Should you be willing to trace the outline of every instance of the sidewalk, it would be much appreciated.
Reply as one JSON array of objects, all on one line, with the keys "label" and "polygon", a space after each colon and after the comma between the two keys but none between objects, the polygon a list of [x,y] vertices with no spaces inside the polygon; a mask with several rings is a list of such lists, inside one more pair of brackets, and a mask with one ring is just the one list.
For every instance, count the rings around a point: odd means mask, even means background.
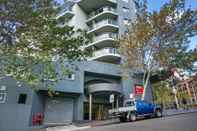
[{"label": "sidewalk", "polygon": [[186,110],[182,109],[175,110],[177,109],[173,109],[169,110],[166,110],[163,112],[164,114],[163,113],[164,117],[167,116],[177,115],[182,114],[191,113],[195,113],[196,112],[197,114],[197,109],[190,109]]},{"label": "sidewalk", "polygon": [[86,129],[91,128],[91,126],[81,126],[81,127],[74,125],[71,125],[67,126],[60,126],[54,127],[46,128],[46,131],[72,131]]},{"label": "sidewalk", "polygon": [[[197,109],[192,109],[186,110],[182,109],[176,110],[177,109],[172,109],[170,110],[165,110],[163,116],[163,117],[167,117],[175,115],[185,114],[190,113],[197,113]],[[120,122],[119,119],[112,119],[108,120],[100,121],[95,121],[89,122],[89,125],[92,127],[98,126],[102,126],[106,125],[115,124]],[[87,126],[87,123],[86,124]]]},{"label": "sidewalk", "polygon": [[[75,123],[65,126],[47,127],[49,128],[37,129],[31,131],[72,131],[77,130],[86,129],[97,126],[101,126],[115,124],[120,122],[119,119],[109,119],[111,120],[95,121],[83,121]],[[182,109],[176,110],[177,109],[172,109],[170,110],[165,110],[163,116],[163,117],[167,117],[175,115],[185,114],[190,113],[197,113],[197,109],[192,109],[186,110]]]}]

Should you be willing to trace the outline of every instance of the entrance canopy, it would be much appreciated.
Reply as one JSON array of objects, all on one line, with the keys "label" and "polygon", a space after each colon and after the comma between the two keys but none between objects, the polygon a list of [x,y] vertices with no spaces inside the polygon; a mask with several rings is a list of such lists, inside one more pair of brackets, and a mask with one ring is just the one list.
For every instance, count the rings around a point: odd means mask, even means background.
[{"label": "entrance canopy", "polygon": [[96,84],[92,84],[88,86],[88,93],[90,94],[102,92],[108,93],[107,92],[111,93],[122,94],[122,89],[120,84],[108,83],[94,83]]}]

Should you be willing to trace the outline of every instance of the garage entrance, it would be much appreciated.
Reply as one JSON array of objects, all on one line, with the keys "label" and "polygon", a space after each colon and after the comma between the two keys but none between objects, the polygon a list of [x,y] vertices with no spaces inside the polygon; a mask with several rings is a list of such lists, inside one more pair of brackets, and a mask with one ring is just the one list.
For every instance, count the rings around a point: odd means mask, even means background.
[{"label": "garage entrance", "polygon": [[73,106],[74,100],[71,98],[54,97],[50,98],[49,96],[46,100],[45,107],[45,113],[44,124],[48,125],[49,124],[62,124],[71,123],[73,120]]}]

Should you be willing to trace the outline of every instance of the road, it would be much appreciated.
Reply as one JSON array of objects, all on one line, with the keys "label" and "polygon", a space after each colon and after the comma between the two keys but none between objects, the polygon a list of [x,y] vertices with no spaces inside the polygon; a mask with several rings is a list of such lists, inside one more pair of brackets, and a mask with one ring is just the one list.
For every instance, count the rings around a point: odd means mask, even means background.
[{"label": "road", "polygon": [[189,114],[179,115],[167,117],[154,119],[142,120],[136,122],[130,123],[131,122],[126,123],[122,123],[111,125],[95,127],[84,130],[85,131],[197,131],[197,113],[191,113]]}]

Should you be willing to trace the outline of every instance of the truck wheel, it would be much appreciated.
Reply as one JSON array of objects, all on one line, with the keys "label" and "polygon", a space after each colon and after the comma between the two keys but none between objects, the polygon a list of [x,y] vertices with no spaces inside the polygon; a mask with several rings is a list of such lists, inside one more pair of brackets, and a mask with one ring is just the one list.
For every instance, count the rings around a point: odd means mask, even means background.
[{"label": "truck wheel", "polygon": [[156,111],[155,113],[156,117],[160,118],[158,117],[162,117],[162,113],[161,110],[156,110]]},{"label": "truck wheel", "polygon": [[137,120],[137,117],[135,113],[131,113],[129,119],[129,120],[133,122]]}]

